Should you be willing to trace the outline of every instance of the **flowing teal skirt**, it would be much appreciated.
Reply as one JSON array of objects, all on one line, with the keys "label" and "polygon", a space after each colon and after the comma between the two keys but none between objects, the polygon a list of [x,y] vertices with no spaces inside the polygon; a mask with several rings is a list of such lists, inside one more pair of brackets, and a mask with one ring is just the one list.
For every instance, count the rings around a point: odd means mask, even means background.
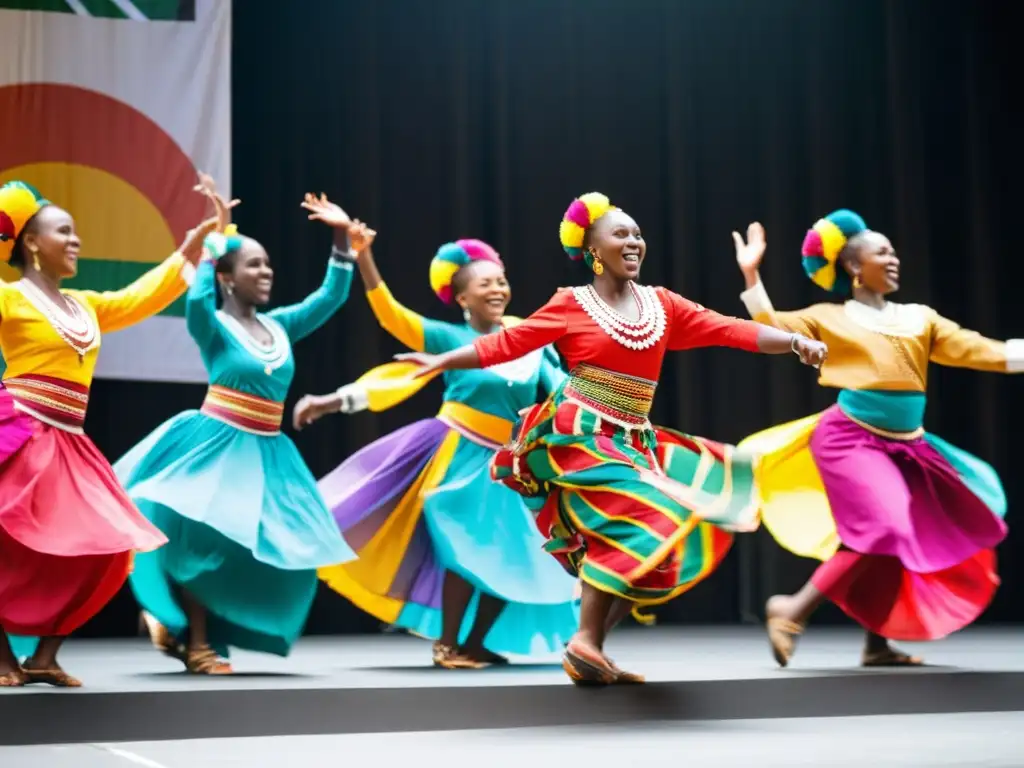
[{"label": "flowing teal skirt", "polygon": [[260,436],[246,432],[196,411],[187,411],[164,423],[115,464],[115,472],[145,516],[165,533],[170,542],[156,552],[139,554],[129,583],[141,607],[177,636],[185,635],[189,623],[181,603],[180,589],[186,590],[208,610],[209,645],[226,657],[230,646],[285,656],[301,634],[317,588],[317,568],[354,559],[355,555],[342,538],[312,476],[291,440],[286,435]]}]

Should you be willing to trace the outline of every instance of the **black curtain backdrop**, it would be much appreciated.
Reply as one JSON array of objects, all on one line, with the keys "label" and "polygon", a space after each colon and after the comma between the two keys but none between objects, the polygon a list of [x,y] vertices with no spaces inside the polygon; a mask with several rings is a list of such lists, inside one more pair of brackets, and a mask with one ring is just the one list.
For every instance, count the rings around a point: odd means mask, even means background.
[{"label": "black curtain backdrop", "polygon": [[[561,286],[584,282],[585,274],[563,256],[556,239],[559,217],[574,196],[597,188],[637,218],[649,242],[644,281],[668,286],[719,311],[743,315],[729,232],[760,219],[770,238],[763,276],[777,307],[797,307],[826,298],[801,273],[798,251],[803,234],[816,218],[837,207],[852,207],[893,240],[904,264],[901,300],[926,303],[967,326],[999,338],[1024,336],[1017,292],[1024,279],[1017,239],[1022,163],[1012,112],[1021,81],[1009,77],[1016,40],[1008,3],[967,0],[687,0],[307,0],[282,14],[280,4],[249,0],[234,3],[233,187],[241,229],[264,242],[276,265],[275,303],[296,302],[320,283],[331,238],[325,227],[307,221],[298,204],[304,191],[326,192],[380,231],[375,254],[395,295],[422,314],[455,318],[429,291],[427,265],[438,244],[459,237],[484,237],[503,253],[515,293],[511,311],[526,316]],[[653,416],[662,423],[725,441],[825,408],[833,399],[797,361],[716,350],[673,355],[666,362]],[[1021,378],[933,368],[926,427],[993,463],[1003,477],[1013,511],[1024,497],[1020,472]],[[704,584],[658,611],[662,622],[732,622],[757,619],[766,596],[801,585],[814,566],[781,551],[764,532],[741,538],[720,570]],[[304,393],[330,391],[401,350],[376,324],[357,284],[349,303],[326,327],[297,348],[298,371],[288,406]],[[96,381],[87,430],[113,460],[163,420],[202,401],[204,387]],[[441,388],[435,385],[392,412],[328,418],[294,439],[318,477],[375,437],[437,410]],[[1022,621],[1024,539],[1018,526],[1001,550],[1002,588],[984,621]],[[323,589],[307,626],[310,633],[375,631],[378,623]],[[120,635],[135,632],[135,605],[127,589],[82,634]],[[844,621],[836,610],[823,610],[816,622]]]}]

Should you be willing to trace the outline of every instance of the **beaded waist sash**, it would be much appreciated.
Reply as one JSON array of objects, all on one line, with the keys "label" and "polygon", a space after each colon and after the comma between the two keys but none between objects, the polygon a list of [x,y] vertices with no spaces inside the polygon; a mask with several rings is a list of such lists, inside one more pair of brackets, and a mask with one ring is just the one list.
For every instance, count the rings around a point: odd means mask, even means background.
[{"label": "beaded waist sash", "polygon": [[243,431],[262,436],[272,436],[280,434],[280,428],[284,412],[284,404],[232,389],[214,385],[209,387],[200,412],[235,427]]},{"label": "beaded waist sash", "polygon": [[563,391],[564,395],[609,420],[629,428],[646,427],[656,387],[656,382],[611,371],[586,364],[579,364],[571,371]]},{"label": "beaded waist sash", "polygon": [[85,420],[89,396],[89,388],[84,385],[49,376],[28,374],[4,380],[4,385],[15,402],[15,408],[45,423],[71,433],[82,434]]}]

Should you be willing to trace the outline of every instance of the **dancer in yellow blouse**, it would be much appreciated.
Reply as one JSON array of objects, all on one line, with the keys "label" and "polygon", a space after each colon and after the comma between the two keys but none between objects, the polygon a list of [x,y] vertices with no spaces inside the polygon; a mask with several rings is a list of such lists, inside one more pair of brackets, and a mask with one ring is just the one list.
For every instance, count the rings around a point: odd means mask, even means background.
[{"label": "dancer in yellow blouse", "polygon": [[804,238],[803,267],[815,284],[849,299],[842,303],[820,303],[797,311],[775,312],[757,272],[766,246],[763,227],[750,225],[747,242],[734,232],[737,260],[747,283],[741,298],[754,319],[826,342],[830,352],[818,383],[839,390],[837,404],[824,412],[759,433],[739,444],[764,455],[759,468],[763,523],[782,546],[796,554],[825,561],[797,595],[772,597],[767,603],[768,633],[776,660],[785,667],[793,653],[795,640],[817,605],[829,598],[868,631],[862,662],[866,666],[896,666],[922,663],[890,646],[888,640],[936,640],[971,623],[987,607],[999,583],[993,549],[1005,536],[1006,499],[998,476],[988,464],[923,430],[928,363],[993,372],[1024,371],[1024,340],[995,341],[965,329],[925,305],[892,303],[887,297],[899,288],[900,262],[889,240],[849,210],[839,210],[818,221]]},{"label": "dancer in yellow blouse", "polygon": [[[60,289],[60,280],[76,275],[80,244],[72,216],[23,182],[12,181],[0,187],[0,259],[23,271],[20,281],[0,284],[0,351],[7,365],[0,394],[0,416],[0,431],[18,437],[17,447],[0,438],[0,493],[0,688],[39,682],[74,688],[81,683],[63,671],[55,658],[64,638],[98,612],[120,589],[130,570],[133,551],[151,551],[166,542],[164,536],[141,515],[119,485],[110,465],[82,430],[102,334],[126,328],[161,311],[182,295],[202,251],[203,238],[216,227],[216,217],[204,222],[188,234],[179,250],[122,291],[102,292]],[[32,655],[20,666],[7,635],[25,635]]]}]

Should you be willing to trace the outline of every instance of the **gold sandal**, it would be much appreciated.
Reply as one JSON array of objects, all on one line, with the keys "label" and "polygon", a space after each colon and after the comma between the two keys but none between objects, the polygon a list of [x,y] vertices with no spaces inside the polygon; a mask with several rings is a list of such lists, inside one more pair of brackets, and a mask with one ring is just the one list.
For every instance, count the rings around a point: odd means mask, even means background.
[{"label": "gold sandal", "polygon": [[229,675],[233,673],[233,669],[229,663],[219,657],[213,649],[208,646],[196,649],[189,649],[186,654],[185,662],[187,670],[192,674],[211,675]]},{"label": "gold sandal", "polygon": [[865,667],[908,667],[923,666],[924,662],[922,658],[910,655],[892,648],[886,648],[886,649],[870,653],[865,652],[862,656],[861,666]]},{"label": "gold sandal", "polygon": [[487,664],[477,661],[462,653],[456,649],[437,640],[432,647],[433,662],[434,666],[440,667],[446,669],[481,669],[487,666]]},{"label": "gold sandal", "polygon": [[631,685],[646,684],[646,677],[640,674],[623,670],[611,659],[607,657],[607,662],[616,675],[613,684],[620,685]]},{"label": "gold sandal", "polygon": [[791,620],[779,617],[769,617],[767,621],[767,633],[775,660],[782,668],[787,666],[795,651],[796,639],[805,630],[804,626]]}]

